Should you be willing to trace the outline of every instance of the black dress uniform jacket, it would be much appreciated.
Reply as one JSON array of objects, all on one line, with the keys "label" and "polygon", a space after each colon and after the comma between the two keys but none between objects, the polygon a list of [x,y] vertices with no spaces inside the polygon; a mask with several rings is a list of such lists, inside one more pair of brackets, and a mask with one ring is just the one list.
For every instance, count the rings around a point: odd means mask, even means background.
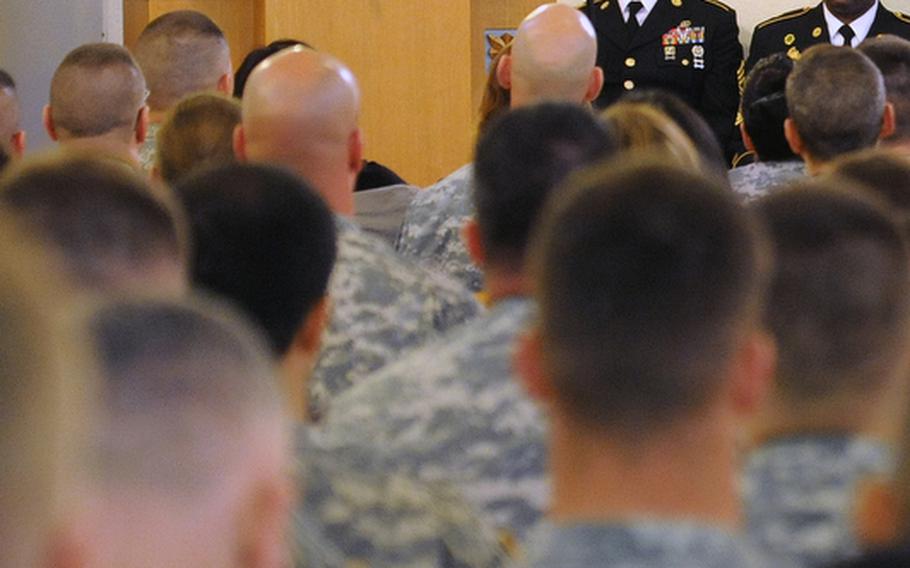
[{"label": "black dress uniform jacket", "polygon": [[[790,11],[760,23],[756,27],[753,34],[747,68],[751,69],[757,61],[774,53],[785,52],[797,60],[803,51],[816,44],[830,43],[829,33],[823,11],[823,2],[816,6]],[[910,17],[903,14],[889,11],[880,3],[868,37],[875,37],[879,35],[888,34],[910,39]]]},{"label": "black dress uniform jacket", "polygon": [[701,113],[715,132],[722,147],[729,149],[736,139],[735,123],[740,97],[739,83],[743,70],[743,50],[738,38],[738,29],[735,10],[716,0],[659,0],[633,38],[629,37],[618,0],[588,0],[583,9],[591,20],[597,32],[598,44],[597,62],[605,74],[604,88],[596,103],[599,108],[617,101],[626,92],[642,88],[666,90],[680,97]]}]

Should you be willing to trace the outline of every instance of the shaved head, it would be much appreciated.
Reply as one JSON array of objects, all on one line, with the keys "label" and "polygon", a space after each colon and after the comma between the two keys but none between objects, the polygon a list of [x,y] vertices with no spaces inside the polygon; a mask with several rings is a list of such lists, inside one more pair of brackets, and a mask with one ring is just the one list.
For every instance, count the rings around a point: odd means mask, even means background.
[{"label": "shaved head", "polygon": [[356,79],[348,67],[332,56],[303,47],[294,47],[272,56],[256,68],[247,82],[242,105],[243,158],[286,166],[305,178],[316,188],[337,212],[348,213],[353,207],[352,191],[360,160],[360,142],[358,124],[360,105],[360,93]]},{"label": "shaved head", "polygon": [[577,10],[565,5],[555,4],[546,4],[533,12],[521,23],[512,49],[511,66],[511,85],[513,101],[517,95],[520,104],[547,101],[581,102],[585,99],[596,63],[597,47],[596,33],[587,17]]},{"label": "shaved head", "polygon": [[[229,46],[223,32],[210,18],[196,11],[184,10],[164,14],[148,24],[138,39],[135,49],[136,58],[148,82],[150,92],[149,105],[154,112],[167,110],[187,95],[202,91],[222,90],[229,94],[233,88],[233,77]],[[218,85],[224,76],[230,84]]]},{"label": "shaved head", "polygon": [[135,61],[126,49],[115,44],[97,43],[84,45],[70,52],[57,69],[52,79],[50,93],[50,116],[58,136],[62,139],[98,137],[115,131],[122,132],[125,141],[131,138],[141,110],[144,106],[146,83]]},{"label": "shaved head", "polygon": [[12,138],[20,129],[20,108],[14,80],[8,73],[0,69],[0,148],[11,154],[11,142]]}]

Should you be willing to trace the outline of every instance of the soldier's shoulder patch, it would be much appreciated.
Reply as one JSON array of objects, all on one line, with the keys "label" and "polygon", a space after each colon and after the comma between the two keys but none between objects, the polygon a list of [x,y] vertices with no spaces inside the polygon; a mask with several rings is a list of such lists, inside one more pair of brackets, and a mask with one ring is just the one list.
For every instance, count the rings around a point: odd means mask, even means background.
[{"label": "soldier's shoulder patch", "polygon": [[811,11],[813,8],[812,6],[789,11],[784,13],[760,22],[756,27],[757,30],[781,22],[789,20],[802,16]]},{"label": "soldier's shoulder patch", "polygon": [[910,15],[908,15],[898,11],[899,12],[894,12],[895,17],[899,20],[904,23],[910,24]]},{"label": "soldier's shoulder patch", "polygon": [[706,4],[712,5],[721,9],[727,12],[732,12],[736,11],[732,7],[718,0],[704,0]]}]

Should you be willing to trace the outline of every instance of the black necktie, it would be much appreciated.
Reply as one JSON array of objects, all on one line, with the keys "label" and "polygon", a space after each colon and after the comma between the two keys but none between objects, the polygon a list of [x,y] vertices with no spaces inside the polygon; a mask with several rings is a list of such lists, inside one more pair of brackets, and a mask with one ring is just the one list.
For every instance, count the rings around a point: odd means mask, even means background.
[{"label": "black necktie", "polygon": [[628,35],[629,39],[633,38],[640,27],[637,16],[638,12],[644,8],[642,2],[635,0],[637,1],[630,2],[628,6],[629,14],[629,18],[627,22]]},{"label": "black necktie", "polygon": [[852,47],[852,41],[856,35],[853,29],[848,25],[843,25],[838,32],[844,39],[844,46],[848,47]]}]

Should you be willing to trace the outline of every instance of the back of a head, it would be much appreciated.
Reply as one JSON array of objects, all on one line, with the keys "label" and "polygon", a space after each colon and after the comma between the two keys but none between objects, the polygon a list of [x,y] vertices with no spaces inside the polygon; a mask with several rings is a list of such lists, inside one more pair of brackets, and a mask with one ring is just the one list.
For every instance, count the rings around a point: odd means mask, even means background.
[{"label": "back of a head", "polygon": [[566,190],[555,195],[535,244],[536,285],[540,303],[539,321],[545,370],[553,380],[557,405],[575,421],[586,427],[619,435],[623,442],[663,433],[696,415],[721,394],[726,369],[741,342],[758,321],[766,260],[762,240],[749,215],[717,180],[676,166],[662,165],[658,158],[623,157],[572,177]]},{"label": "back of a head", "polygon": [[238,99],[242,99],[246,84],[249,76],[258,64],[269,58],[271,56],[283,50],[291,47],[300,46],[312,49],[314,48],[305,42],[293,39],[283,39],[271,42],[269,45],[254,49],[248,53],[236,71],[234,85],[233,96]]},{"label": "back of a head", "polygon": [[91,291],[140,291],[154,293],[181,293],[185,288],[185,230],[179,210],[162,195],[157,195],[129,165],[111,158],[97,158],[76,153],[35,160],[12,172],[0,183],[0,204],[56,256],[74,284]]},{"label": "back of a head", "polygon": [[56,131],[61,138],[89,138],[119,131],[125,141],[130,140],[145,103],[146,82],[131,54],[124,47],[107,43],[95,43],[81,46],[68,53],[55,72],[50,87],[50,114]]},{"label": "back of a head", "polygon": [[786,96],[790,116],[807,152],[816,160],[828,161],[846,153],[874,146],[881,132],[886,101],[883,77],[871,60],[857,50],[825,44],[814,46],[806,51],[796,64],[787,81]]},{"label": "back of a head", "polygon": [[602,114],[602,119],[616,134],[620,147],[625,151],[646,152],[663,156],[671,162],[694,171],[704,170],[703,162],[690,138],[663,112],[645,103],[619,102],[607,108]]},{"label": "back of a head", "polygon": [[784,123],[789,114],[786,95],[786,82],[794,66],[793,60],[785,54],[779,52],[758,61],[748,75],[743,92],[741,106],[745,129],[754,144],[756,154],[761,161],[782,161],[798,159],[790,147],[784,133]]},{"label": "back of a head", "polygon": [[887,35],[868,39],[861,44],[858,49],[868,57],[878,68],[882,74],[884,79],[887,100],[893,105],[895,110],[896,126],[894,134],[886,140],[890,142],[905,143],[910,141],[910,41],[896,36]]},{"label": "back of a head", "polygon": [[265,330],[274,353],[280,356],[286,353],[305,318],[325,295],[336,253],[334,219],[324,202],[298,178],[282,170],[258,165],[232,165],[195,175],[179,185],[177,191],[189,218],[193,237],[192,279],[195,285],[231,300]]},{"label": "back of a head", "polygon": [[222,77],[226,75],[231,76],[232,70],[229,46],[222,30],[208,17],[201,13],[189,9],[164,14],[148,24],[139,37],[135,49],[136,58],[147,80],[150,93],[148,102],[152,110],[162,111],[166,110],[188,95],[198,92],[216,90]]},{"label": "back of a head", "polygon": [[9,145],[12,137],[20,128],[20,108],[16,89],[16,85],[11,75],[2,69],[0,69],[0,151],[5,151],[8,156],[10,152]]},{"label": "back of a head", "polygon": [[545,4],[530,14],[519,26],[512,48],[511,63],[512,100],[522,100],[523,104],[548,101],[584,102],[596,63],[597,44],[595,31],[590,21],[580,12],[568,6],[559,4]]},{"label": "back of a head", "polygon": [[[97,350],[103,375],[102,401],[108,416],[97,434],[94,479],[106,507],[103,522],[119,537],[106,543],[100,555],[104,565],[120,565],[128,557],[135,566],[186,565],[191,557],[196,565],[225,566],[236,560],[237,550],[231,547],[238,525],[251,519],[236,518],[244,512],[239,502],[260,478],[283,475],[280,469],[288,467],[287,426],[282,401],[270,358],[260,338],[235,314],[223,306],[205,300],[119,300],[100,307],[91,318],[91,338]],[[187,530],[196,538],[182,538]]]},{"label": "back of a head", "polygon": [[166,118],[157,135],[157,169],[163,179],[172,185],[195,170],[234,162],[233,136],[234,130],[241,120],[240,104],[231,98],[213,93],[200,93],[188,97],[173,107]]},{"label": "back of a head", "polygon": [[881,203],[832,179],[797,185],[756,202],[757,212],[767,226],[778,263],[772,281],[765,317],[766,326],[776,337],[779,355],[776,389],[781,402],[797,414],[826,410],[840,413],[847,409],[856,419],[865,420],[863,402],[876,397],[896,372],[906,344],[910,291],[908,287],[910,260],[902,231]]},{"label": "back of a head", "polygon": [[73,519],[65,519],[76,508],[84,473],[78,466],[86,454],[90,422],[94,417],[90,404],[95,398],[92,368],[80,341],[85,337],[77,322],[61,316],[60,309],[67,292],[54,285],[57,275],[46,269],[43,255],[24,244],[22,235],[12,233],[10,220],[4,216],[0,221],[0,449],[5,463],[0,470],[0,563],[3,568],[46,566],[52,539]]},{"label": "back of a head", "polygon": [[566,103],[547,103],[513,110],[492,123],[481,138],[476,148],[474,166],[475,183],[474,200],[488,263],[522,270],[531,233],[537,225],[542,209],[552,191],[573,171],[610,156],[617,148],[609,130],[598,122],[591,112],[579,106]]},{"label": "back of a head", "polygon": [[673,121],[690,139],[700,155],[705,167],[714,173],[725,178],[729,168],[722,149],[714,132],[703,117],[683,100],[677,96],[667,91],[654,89],[637,89],[621,97],[623,101],[645,103],[661,111]]},{"label": "back of a head", "polygon": [[883,201],[902,224],[907,231],[906,235],[910,238],[910,158],[895,152],[878,149],[873,149],[847,156],[835,162],[832,174],[853,183],[862,185],[862,189],[870,191]]}]

